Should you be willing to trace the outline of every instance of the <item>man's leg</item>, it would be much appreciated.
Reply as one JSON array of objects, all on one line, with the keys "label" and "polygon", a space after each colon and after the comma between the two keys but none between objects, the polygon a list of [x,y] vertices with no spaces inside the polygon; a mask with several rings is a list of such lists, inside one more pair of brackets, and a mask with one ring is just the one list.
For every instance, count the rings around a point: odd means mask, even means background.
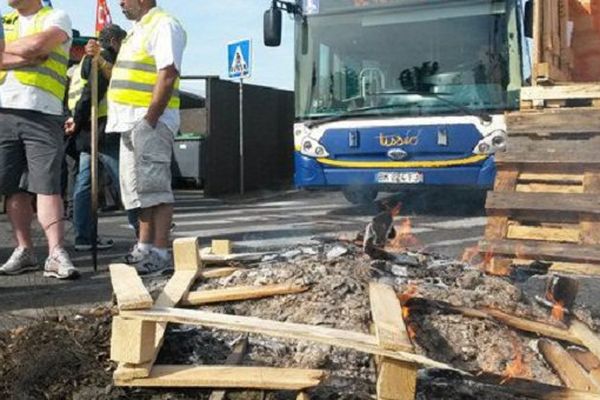
[{"label": "man's leg", "polygon": [[79,157],[79,172],[75,182],[73,198],[73,223],[76,235],[75,240],[76,245],[92,245],[92,228],[91,205],[91,183],[90,154],[82,152]]},{"label": "man's leg", "polygon": [[139,210],[139,244],[148,244],[151,246],[154,242],[155,233],[154,218],[154,206],[149,208],[143,208]]},{"label": "man's leg", "polygon": [[154,223],[154,247],[158,249],[167,249],[170,243],[169,239],[173,214],[173,204],[162,204],[154,207],[153,221]]},{"label": "man's leg", "polygon": [[56,247],[63,248],[64,230],[63,203],[60,195],[49,195],[37,194],[38,220],[45,232],[48,242],[49,254],[52,254]]},{"label": "man's leg", "polygon": [[6,207],[8,216],[14,231],[14,234],[18,247],[29,249],[33,248],[33,245],[31,237],[31,224],[33,217],[32,197],[29,193],[21,192],[15,194],[9,195],[6,202]]}]

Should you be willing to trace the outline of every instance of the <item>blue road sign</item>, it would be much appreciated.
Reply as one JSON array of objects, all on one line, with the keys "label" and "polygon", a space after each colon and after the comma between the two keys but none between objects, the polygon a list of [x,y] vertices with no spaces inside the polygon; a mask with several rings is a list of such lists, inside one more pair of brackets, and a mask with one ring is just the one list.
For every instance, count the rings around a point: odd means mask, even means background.
[{"label": "blue road sign", "polygon": [[229,43],[228,46],[228,73],[230,78],[246,78],[250,77],[252,68],[252,44],[250,39]]}]

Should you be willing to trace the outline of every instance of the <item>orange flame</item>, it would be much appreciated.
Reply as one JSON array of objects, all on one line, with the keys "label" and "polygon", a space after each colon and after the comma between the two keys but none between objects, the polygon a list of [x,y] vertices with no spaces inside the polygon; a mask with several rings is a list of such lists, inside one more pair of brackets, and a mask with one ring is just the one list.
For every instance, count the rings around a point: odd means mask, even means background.
[{"label": "orange flame", "polygon": [[565,309],[564,302],[562,301],[557,301],[554,297],[552,293],[548,291],[547,293],[546,291],[546,298],[551,301],[554,305],[551,311],[551,319],[554,321],[558,322],[562,322],[564,319],[565,313]]},{"label": "orange flame", "polygon": [[475,246],[466,248],[463,253],[461,260],[464,264],[465,263],[471,264],[475,258],[479,253],[480,249],[478,245]]},{"label": "orange flame", "polygon": [[399,294],[399,299],[401,303],[403,306],[412,298],[417,294],[417,286],[413,284],[410,284],[404,292],[400,295]]},{"label": "orange flame", "polygon": [[418,239],[412,234],[412,224],[410,219],[411,218],[407,217],[402,221],[401,225],[396,227],[396,234],[394,238],[390,243],[390,248],[401,249],[406,249],[412,247],[420,247],[420,243]]},{"label": "orange flame", "polygon": [[512,336],[511,341],[513,346],[514,352],[514,356],[511,362],[507,364],[507,365],[503,373],[505,377],[500,384],[503,384],[510,379],[517,377],[526,377],[531,375],[530,370],[524,360],[524,356],[519,342],[515,336]]}]

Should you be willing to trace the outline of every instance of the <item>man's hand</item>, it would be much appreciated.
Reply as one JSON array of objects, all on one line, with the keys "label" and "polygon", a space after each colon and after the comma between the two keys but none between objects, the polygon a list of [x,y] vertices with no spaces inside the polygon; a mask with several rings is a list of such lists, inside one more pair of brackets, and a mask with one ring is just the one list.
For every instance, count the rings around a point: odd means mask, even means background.
[{"label": "man's hand", "polygon": [[85,53],[87,56],[94,57],[98,56],[100,54],[101,48],[99,44],[96,40],[92,39],[88,41],[88,42],[85,46]]},{"label": "man's hand", "polygon": [[64,31],[57,27],[51,27],[42,32],[20,38],[13,42],[5,44],[5,53],[9,53],[27,59],[34,60],[48,57],[51,52],[58,46],[67,41],[69,37]]},{"label": "man's hand", "polygon": [[65,135],[67,136],[71,136],[75,134],[77,127],[75,122],[73,118],[71,117],[66,120],[64,125]]}]

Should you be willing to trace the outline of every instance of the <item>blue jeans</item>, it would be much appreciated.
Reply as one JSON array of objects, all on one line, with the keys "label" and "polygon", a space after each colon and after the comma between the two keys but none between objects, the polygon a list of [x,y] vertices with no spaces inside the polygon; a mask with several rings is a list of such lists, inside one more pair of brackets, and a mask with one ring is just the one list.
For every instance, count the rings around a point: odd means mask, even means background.
[{"label": "blue jeans", "polygon": [[[92,244],[93,225],[91,207],[91,157],[89,153],[85,152],[81,152],[79,156],[79,171],[74,185],[73,204],[73,223],[75,230],[75,244]],[[118,135],[107,135],[99,154],[99,162],[101,162],[119,193],[119,145],[120,139]],[[131,210],[127,212],[129,224],[137,231],[139,223],[137,210]]]}]

